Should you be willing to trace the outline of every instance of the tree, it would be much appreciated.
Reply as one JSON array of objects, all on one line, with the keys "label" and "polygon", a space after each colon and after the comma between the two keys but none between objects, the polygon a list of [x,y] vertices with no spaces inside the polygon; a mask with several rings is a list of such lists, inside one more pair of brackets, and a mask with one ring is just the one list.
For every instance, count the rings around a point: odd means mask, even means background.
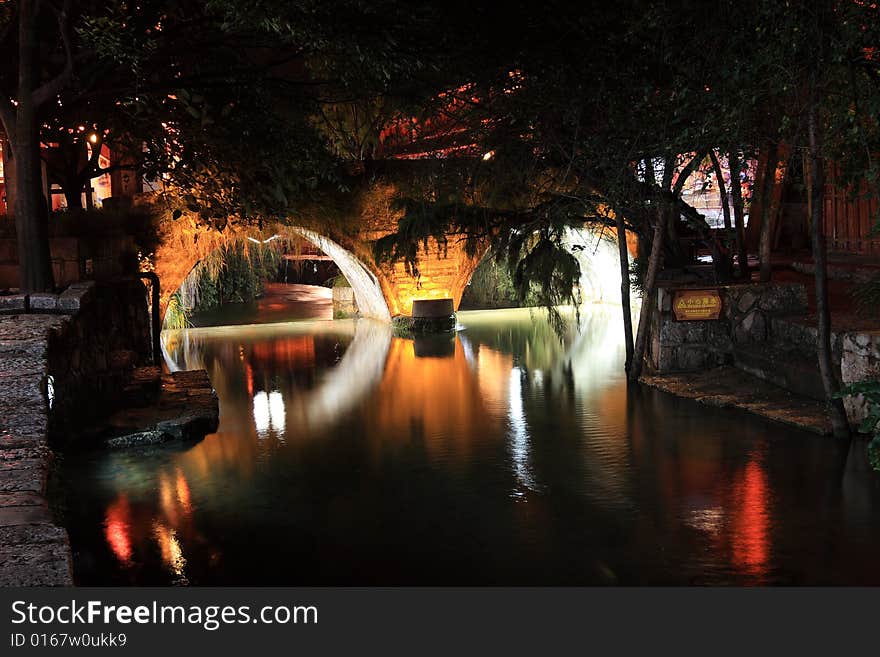
[{"label": "tree", "polygon": [[[14,41],[17,48],[14,57],[17,64],[13,71],[5,71],[0,81],[0,117],[11,151],[13,166],[13,194],[20,267],[20,288],[26,292],[46,291],[54,285],[49,253],[47,209],[43,193],[40,154],[39,111],[53,101],[60,90],[70,82],[74,70],[71,4],[69,0],[60,5],[34,0],[19,0],[5,7],[3,44],[10,55],[8,41]],[[47,34],[57,38],[46,44]]]},{"label": "tree", "polygon": [[[480,52],[479,44],[492,40],[470,34],[463,48],[478,65],[452,89],[467,109],[458,116],[476,154],[492,153],[491,166],[474,168],[490,174],[468,178],[466,189],[478,190],[476,194],[460,194],[445,210],[456,230],[467,231],[461,217],[475,218],[474,234],[498,233],[497,248],[506,250],[514,269],[527,262],[548,304],[569,297],[578,269],[569,266],[565,255],[545,244],[563,234],[562,225],[610,224],[619,234],[619,220],[640,238],[641,265],[649,261],[655,235],[663,234],[652,262],[682,266],[690,262],[678,236],[690,234],[712,251],[716,275],[721,282],[732,276],[729,249],[714,236],[702,216],[681,199],[682,184],[702,161],[701,155],[719,144],[744,141],[746,136],[718,102],[733,103],[739,92],[735,84],[715,84],[723,72],[718,65],[731,50],[718,57],[714,48],[720,29],[717,22],[696,14],[636,3],[586,9],[554,4],[544,13],[528,16],[536,35],[566,34],[550,46],[543,37],[525,37],[489,53]],[[427,196],[409,207],[399,235],[414,239],[442,235],[436,211],[425,211]],[[647,163],[669,161],[659,180],[639,172],[638,162]],[[657,233],[657,203],[662,201],[668,210]],[[689,33],[699,37],[684,43],[675,35]],[[621,270],[628,270],[628,258],[621,248]],[[640,370],[640,354],[635,353],[632,372]],[[535,266],[541,257],[550,260],[542,267]],[[636,345],[646,343],[644,330]]]},{"label": "tree", "polygon": [[[46,207],[40,188],[40,129],[48,143],[58,144],[67,157],[53,158],[54,175],[64,185],[70,206],[77,207],[81,187],[103,171],[98,165],[101,141],[126,142],[146,173],[179,189],[194,188],[201,198],[189,204],[215,226],[224,223],[221,214],[257,221],[266,215],[286,216],[298,197],[326,181],[338,183],[337,160],[315,124],[321,107],[381,96],[390,75],[403,82],[411,72],[424,68],[415,47],[430,25],[424,18],[439,11],[427,2],[411,8],[400,3],[345,0],[332,4],[309,0],[261,3],[257,8],[219,0],[210,2],[145,0],[137,5],[109,0],[71,4],[23,0],[0,7],[0,48],[7,57],[0,71],[0,91],[12,102],[0,104],[0,113],[15,167],[8,172],[14,194],[23,290],[34,291],[51,288]],[[93,129],[79,136],[80,124]]]}]

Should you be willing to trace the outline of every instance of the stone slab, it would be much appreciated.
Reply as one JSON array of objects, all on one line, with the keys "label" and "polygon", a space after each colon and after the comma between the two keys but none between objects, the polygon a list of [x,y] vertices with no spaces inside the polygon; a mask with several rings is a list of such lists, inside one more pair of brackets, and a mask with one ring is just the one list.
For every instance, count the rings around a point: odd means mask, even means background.
[{"label": "stone slab", "polygon": [[59,295],[50,293],[33,293],[29,295],[29,308],[31,312],[48,313],[53,313],[57,310]]},{"label": "stone slab", "polygon": [[47,472],[45,468],[28,468],[24,469],[14,469],[0,470],[0,492],[14,492],[25,491],[43,494],[45,492],[45,488],[47,477]]},{"label": "stone slab", "polygon": [[131,447],[145,445],[160,444],[173,439],[173,436],[163,431],[155,430],[153,431],[144,431],[111,438],[105,441],[106,447],[115,448]]},{"label": "stone slab", "polygon": [[48,418],[43,404],[34,403],[19,405],[9,405],[0,403],[0,434],[35,435],[46,435],[48,428]]},{"label": "stone slab", "polygon": [[89,282],[73,283],[66,290],[59,295],[57,307],[60,312],[67,313],[76,313],[88,300],[91,297],[94,286],[94,282],[88,281]]},{"label": "stone slab", "polygon": [[33,492],[21,491],[23,492],[16,492],[0,493],[0,508],[11,507],[38,506],[46,506],[46,501],[42,496]]},{"label": "stone slab", "polygon": [[704,404],[724,408],[736,408],[767,419],[815,433],[826,435],[831,433],[831,426],[823,403],[797,395],[748,374],[734,367],[726,366],[704,371],[679,374],[647,375],[640,380],[647,385],[672,394]]},{"label": "stone slab", "polygon": [[52,515],[46,506],[40,505],[30,505],[28,506],[0,506],[0,527],[12,526],[29,524],[52,523]]},{"label": "stone slab", "polygon": [[15,385],[15,381],[23,376],[30,375],[37,375],[42,377],[45,371],[45,364],[41,359],[25,354],[4,354],[0,363],[0,391],[9,386]]},{"label": "stone slab", "polygon": [[36,444],[24,446],[10,444],[6,446],[0,441],[0,464],[8,462],[17,462],[38,460],[44,462],[50,460],[52,456],[51,451],[45,444]]},{"label": "stone slab", "polygon": [[11,295],[0,295],[0,314],[16,314],[26,312],[27,296],[23,294],[13,294]]},{"label": "stone slab", "polygon": [[10,546],[32,544],[59,543],[65,544],[68,539],[66,530],[54,524],[39,523],[35,524],[16,525],[4,527],[0,527],[0,546]]},{"label": "stone slab", "polygon": [[0,431],[0,450],[41,448],[48,446],[48,441],[45,435],[33,435],[4,432]]}]

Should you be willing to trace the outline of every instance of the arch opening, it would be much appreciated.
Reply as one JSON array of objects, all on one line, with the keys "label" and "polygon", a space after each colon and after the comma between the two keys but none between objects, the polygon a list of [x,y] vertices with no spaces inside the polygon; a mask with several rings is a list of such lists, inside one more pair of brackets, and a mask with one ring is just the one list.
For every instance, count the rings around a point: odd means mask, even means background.
[{"label": "arch opening", "polygon": [[[576,258],[580,267],[580,294],[582,303],[598,303],[621,304],[621,276],[616,235],[610,229],[568,228],[563,237],[561,245]],[[465,284],[466,290],[462,308],[474,309],[514,307],[520,305],[516,297],[511,278],[505,265],[494,264],[491,249],[487,249]],[[530,303],[527,298],[525,305],[533,305],[536,301]]]},{"label": "arch opening", "polygon": [[[193,303],[181,303],[181,298],[191,301],[198,301],[197,286],[201,267],[210,254],[237,240],[246,240],[262,246],[278,240],[306,242],[324,254],[345,278],[350,286],[361,316],[390,322],[391,315],[377,276],[355,254],[328,237],[310,229],[298,226],[283,226],[277,233],[266,239],[259,239],[242,233],[218,245],[209,252],[202,251],[201,255],[186,253],[182,255],[179,243],[175,252],[169,244],[160,258],[158,253],[155,266],[163,284],[162,307],[163,326],[167,328],[181,328],[187,324],[182,319]],[[197,234],[192,242],[199,240]]]},{"label": "arch opening", "polygon": [[351,286],[361,315],[365,317],[391,322],[391,314],[376,275],[352,253],[331,239],[312,230],[301,227],[291,227],[290,230],[304,238],[332,259]]}]

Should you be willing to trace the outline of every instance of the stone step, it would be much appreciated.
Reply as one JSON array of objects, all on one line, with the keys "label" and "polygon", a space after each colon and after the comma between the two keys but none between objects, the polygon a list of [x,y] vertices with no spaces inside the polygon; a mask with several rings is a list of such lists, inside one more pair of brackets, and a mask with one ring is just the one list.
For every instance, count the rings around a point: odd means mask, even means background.
[{"label": "stone step", "polygon": [[756,377],[797,394],[821,401],[825,398],[815,350],[810,354],[797,347],[790,347],[776,342],[762,345],[735,346],[733,356],[736,367]]},{"label": "stone step", "polygon": [[110,448],[157,444],[173,440],[184,441],[200,440],[217,429],[219,417],[219,402],[206,371],[199,370],[162,374],[157,366],[134,369],[125,391],[129,403],[123,404],[122,408],[97,424],[82,431],[79,437],[89,442],[101,443]]},{"label": "stone step", "polygon": [[[773,340],[782,342],[814,351],[817,345],[818,337],[817,321],[815,316],[799,314],[794,315],[788,314],[772,316],[770,323],[770,335]],[[853,326],[839,325],[835,317],[831,333],[832,348],[839,349],[842,344],[844,334],[859,329]]]},{"label": "stone step", "polygon": [[0,315],[0,358],[22,357],[35,359],[42,362],[45,356],[50,335],[60,330],[70,319],[64,316],[40,314],[22,315]]},{"label": "stone step", "polygon": [[823,403],[794,393],[752,376],[748,373],[730,366],[724,366],[719,368],[679,374],[648,375],[641,378],[644,383],[684,398],[689,398],[704,404],[724,408],[736,408],[777,422],[822,434],[829,434],[831,430]]},{"label": "stone step", "polygon": [[154,405],[158,399],[162,389],[162,377],[160,368],[153,366],[133,368],[127,383],[123,388],[122,405],[132,407],[144,407]]}]

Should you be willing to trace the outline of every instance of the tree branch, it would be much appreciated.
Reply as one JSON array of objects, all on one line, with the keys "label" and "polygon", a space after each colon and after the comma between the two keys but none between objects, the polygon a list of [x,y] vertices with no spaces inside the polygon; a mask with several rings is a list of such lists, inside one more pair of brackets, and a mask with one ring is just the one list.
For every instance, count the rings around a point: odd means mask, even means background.
[{"label": "tree branch", "polygon": [[2,124],[8,140],[15,134],[15,113],[11,106],[6,99],[8,97],[4,92],[0,91],[4,95],[0,100],[0,121]]},{"label": "tree branch", "polygon": [[96,175],[92,177],[98,177],[107,173],[111,173],[117,171],[135,171],[139,168],[139,163],[130,163],[126,164],[113,165],[106,167],[99,167],[94,170]]},{"label": "tree branch", "polygon": [[73,76],[73,64],[72,41],[70,31],[70,24],[69,13],[71,0],[65,0],[58,16],[58,24],[65,55],[65,65],[63,70],[54,78],[33,91],[32,100],[35,107],[42,105],[56,96],[71,80]]}]

